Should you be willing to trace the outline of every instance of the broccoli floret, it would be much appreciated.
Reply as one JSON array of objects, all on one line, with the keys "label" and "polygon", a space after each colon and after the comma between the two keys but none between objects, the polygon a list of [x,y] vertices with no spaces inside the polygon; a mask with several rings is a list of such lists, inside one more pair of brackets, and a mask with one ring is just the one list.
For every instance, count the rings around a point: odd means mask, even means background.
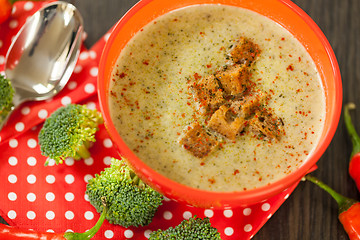
[{"label": "broccoli floret", "polygon": [[160,229],[151,233],[149,240],[180,240],[184,239],[189,240],[221,240],[220,234],[216,228],[212,227],[209,218],[205,217],[204,219],[195,217],[188,220],[184,220],[178,225],[175,228],[171,227],[165,230]]},{"label": "broccoli floret", "polygon": [[[95,142],[95,134],[98,129],[98,125],[103,123],[103,119],[100,112],[86,108],[86,105],[70,104],[69,105],[59,108],[47,118],[38,136],[41,154],[55,160],[56,164],[62,163],[67,157],[71,157],[76,160],[90,158],[90,153],[88,150],[91,142]],[[45,164],[46,166],[48,163],[48,159]]]},{"label": "broccoli floret", "polygon": [[13,102],[14,90],[12,86],[10,81],[4,77],[5,76],[0,75],[0,126],[1,126],[3,122],[7,117],[9,113],[13,107]]},{"label": "broccoli floret", "polygon": [[105,197],[107,201],[108,211],[106,218],[111,224],[117,224],[125,227],[134,226],[136,227],[148,225],[152,220],[159,206],[162,204],[163,196],[140,180],[130,168],[125,163],[124,159],[119,160],[112,157],[110,167],[104,169],[100,174],[96,174],[94,178],[90,179],[86,188],[86,193],[91,203],[96,209],[100,213],[102,209],[101,197]]}]

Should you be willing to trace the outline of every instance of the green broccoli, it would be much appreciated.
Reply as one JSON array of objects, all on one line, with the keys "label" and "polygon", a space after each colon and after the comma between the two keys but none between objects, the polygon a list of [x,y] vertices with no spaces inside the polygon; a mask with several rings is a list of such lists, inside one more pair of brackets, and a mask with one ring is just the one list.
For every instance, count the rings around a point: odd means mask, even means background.
[{"label": "green broccoli", "polygon": [[10,81],[4,77],[5,76],[0,75],[0,126],[7,117],[9,113],[13,107],[13,102],[14,90],[12,86]]},{"label": "green broccoli", "polygon": [[[89,158],[90,154],[88,150],[91,142],[95,142],[95,134],[98,129],[98,125],[104,123],[100,111],[88,109],[85,105],[70,104],[69,105],[59,108],[47,118],[38,136],[41,154],[55,160],[56,164],[62,163],[67,157],[71,157],[76,160]],[[47,165],[48,161],[44,164]]]},{"label": "green broccoli", "polygon": [[112,224],[117,224],[125,227],[134,226],[136,227],[148,225],[152,220],[159,206],[162,204],[163,196],[140,180],[130,168],[126,164],[123,158],[120,160],[112,158],[110,167],[104,169],[100,174],[96,174],[94,178],[90,179],[86,188],[86,194],[88,195],[90,202],[96,209],[100,213],[102,209],[102,205],[100,200],[103,195],[107,200],[108,212],[105,218]]},{"label": "green broccoli", "polygon": [[217,229],[211,226],[209,218],[205,217],[205,219],[194,217],[188,220],[184,220],[178,225],[175,228],[171,227],[165,230],[160,229],[151,233],[149,240],[180,240],[184,239],[189,240],[221,240],[220,235]]}]

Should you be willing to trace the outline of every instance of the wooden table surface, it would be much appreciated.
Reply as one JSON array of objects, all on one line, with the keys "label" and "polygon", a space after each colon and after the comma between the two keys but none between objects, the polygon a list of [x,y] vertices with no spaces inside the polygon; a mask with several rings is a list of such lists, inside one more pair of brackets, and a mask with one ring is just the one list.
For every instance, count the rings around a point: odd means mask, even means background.
[{"label": "wooden table surface", "polygon": [[[360,132],[360,84],[358,88],[356,82],[360,83],[360,0],[293,0],[296,4],[312,17],[327,37],[336,55],[340,68],[343,84],[343,104],[351,101],[358,105],[359,109],[353,112],[352,116],[357,128]],[[336,240],[348,238],[337,218],[337,204],[325,192],[308,182],[301,182],[294,192],[256,235],[253,239],[280,240],[306,240],[310,239],[319,240]],[[329,147],[323,156],[318,162],[318,170],[313,174],[342,194],[360,200],[360,195],[353,181],[348,174],[348,163],[351,150],[351,144],[341,117],[336,133]],[[79,9],[84,18],[85,30],[88,35],[85,45],[90,48],[112,25],[116,23],[127,10],[137,2],[136,0],[68,0]]]}]

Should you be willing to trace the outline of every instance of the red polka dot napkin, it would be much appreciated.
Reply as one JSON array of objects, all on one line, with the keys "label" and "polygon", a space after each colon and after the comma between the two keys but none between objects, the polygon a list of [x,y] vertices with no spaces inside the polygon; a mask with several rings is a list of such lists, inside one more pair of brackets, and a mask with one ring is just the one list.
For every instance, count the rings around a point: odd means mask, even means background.
[{"label": "red polka dot napkin", "polygon": [[[97,141],[90,149],[92,157],[88,159],[78,161],[68,158],[63,165],[56,165],[51,160],[48,166],[43,166],[47,158],[40,154],[37,136],[44,120],[54,111],[61,106],[71,103],[85,104],[90,108],[99,110],[96,85],[98,70],[98,64],[102,49],[107,39],[105,34],[90,50],[83,49],[73,74],[64,90],[51,100],[39,102],[29,102],[22,105],[16,110],[0,133],[0,181],[3,185],[0,189],[0,215],[11,225],[38,231],[47,231],[62,232],[69,231],[82,232],[92,227],[100,216],[91,205],[85,193],[86,185],[89,179],[110,165],[110,157],[119,157],[103,125],[100,130],[96,135]],[[151,231],[177,225],[183,220],[196,215],[200,217],[209,217],[212,225],[218,229],[223,239],[250,239],[274,213],[286,199],[296,186],[293,186],[277,196],[262,202],[247,207],[218,209],[209,209],[195,208],[166,198],[156,214],[152,223],[146,227],[134,228],[125,228],[110,224],[106,221],[94,239],[147,239]],[[0,25],[0,72],[4,75],[5,56],[13,38],[28,17],[44,4],[39,2],[17,2],[10,18]]]}]

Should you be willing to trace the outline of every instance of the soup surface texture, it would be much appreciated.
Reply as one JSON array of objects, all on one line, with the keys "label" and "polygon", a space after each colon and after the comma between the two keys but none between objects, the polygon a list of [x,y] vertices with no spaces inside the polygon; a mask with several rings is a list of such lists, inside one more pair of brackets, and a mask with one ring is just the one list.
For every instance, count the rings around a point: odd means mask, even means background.
[{"label": "soup surface texture", "polygon": [[[160,173],[177,182],[196,188],[213,191],[239,191],[257,188],[275,181],[290,173],[304,163],[317,143],[323,127],[325,108],[325,98],[321,81],[314,63],[302,45],[285,29],[273,21],[254,12],[245,9],[229,6],[208,4],[187,7],[165,14],[147,25],[136,34],[121,52],[113,74],[109,92],[110,112],[116,128],[123,139],[136,155],[152,168]],[[189,82],[199,77],[212,74],[228,62],[229,49],[237,42],[240,37],[247,37],[259,46],[261,52],[251,70],[251,80],[257,88],[271,97],[265,106],[283,120],[285,133],[279,140],[273,139],[261,138],[248,131],[237,135],[236,141],[223,140],[220,148],[203,158],[195,157],[178,142],[184,131],[195,119],[203,121],[196,107],[196,103],[189,88]]]}]

